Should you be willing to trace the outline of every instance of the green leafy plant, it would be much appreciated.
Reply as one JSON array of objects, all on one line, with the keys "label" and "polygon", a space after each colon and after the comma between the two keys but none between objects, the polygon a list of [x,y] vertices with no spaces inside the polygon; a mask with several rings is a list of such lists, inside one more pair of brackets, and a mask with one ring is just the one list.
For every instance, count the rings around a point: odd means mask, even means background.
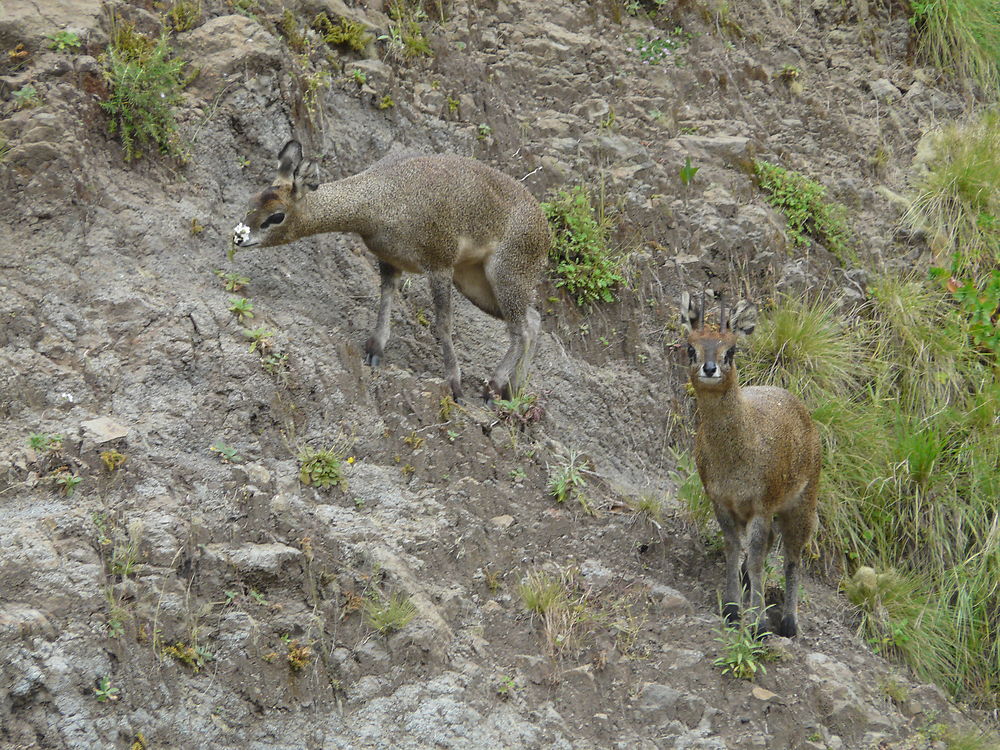
[{"label": "green leafy plant", "polygon": [[225,291],[238,292],[245,288],[250,283],[250,279],[246,276],[235,272],[224,272],[219,270],[214,273],[222,280]]},{"label": "green leafy plant", "polygon": [[847,224],[845,206],[827,200],[825,187],[801,174],[762,160],[755,160],[754,168],[760,187],[768,193],[768,204],[782,211],[786,218],[786,231],[794,246],[810,248],[813,240],[819,241],[843,263],[857,262],[857,256],[851,244],[851,234]]},{"label": "green leafy plant", "polygon": [[109,131],[118,134],[123,146],[126,162],[142,157],[144,148],[155,148],[164,154],[178,156],[182,154],[174,108],[180,101],[180,93],[186,81],[183,73],[186,62],[173,57],[165,34],[155,42],[133,32],[126,32],[118,29],[104,56],[105,65],[104,76],[108,84],[109,98],[100,104],[110,118]]},{"label": "green leafy plant", "polygon": [[523,389],[512,395],[510,399],[494,399],[493,405],[501,421],[513,426],[524,427],[542,419],[545,412],[539,401],[538,393],[528,392]]},{"label": "green leafy plant", "polygon": [[103,676],[97,680],[97,684],[93,691],[98,702],[113,702],[119,700],[119,688],[113,686],[109,676]]},{"label": "green leafy plant", "polygon": [[249,18],[254,21],[259,21],[257,14],[261,9],[258,0],[226,0],[237,13]]},{"label": "green leafy plant", "polygon": [[367,76],[365,72],[360,69],[356,68],[352,70],[351,75],[354,82],[360,87],[364,86],[367,82]]},{"label": "green leafy plant", "polygon": [[691,39],[692,34],[677,26],[665,36],[648,39],[637,38],[635,46],[627,49],[628,52],[637,54],[644,65],[656,65],[671,59],[680,64],[679,59],[675,57],[674,53],[685,45]]},{"label": "green leafy plant", "polygon": [[486,123],[480,123],[477,127],[477,140],[484,140],[488,138],[492,135],[492,127]]},{"label": "green leafy plant", "polygon": [[49,48],[58,52],[71,52],[81,47],[80,39],[76,33],[64,30],[47,35],[50,40]]},{"label": "green leafy plant", "polygon": [[609,248],[608,243],[612,223],[605,215],[594,208],[589,191],[583,185],[559,192],[551,201],[541,204],[553,232],[553,241],[549,257],[555,264],[554,274],[556,286],[564,288],[581,307],[598,301],[611,302],[615,300],[613,289],[624,281],[622,269],[623,259]]},{"label": "green leafy plant", "polygon": [[64,495],[68,496],[72,495],[76,487],[83,479],[64,467],[62,467],[54,472],[53,477],[54,483],[60,488]]},{"label": "green leafy plant", "polygon": [[378,104],[378,109],[383,110],[391,108],[395,106],[395,102],[390,95],[386,94],[381,99]]},{"label": "green leafy plant", "polygon": [[347,481],[343,473],[342,462],[343,458],[341,453],[332,448],[326,449],[315,449],[305,445],[300,451],[298,457],[300,468],[299,479],[304,484],[322,488],[337,485],[346,490]]},{"label": "green leafy plant", "polygon": [[364,600],[364,609],[366,617],[369,623],[375,630],[384,635],[403,628],[416,616],[417,608],[410,598],[398,593],[394,593],[388,597],[376,593]]},{"label": "green leafy plant", "polygon": [[64,436],[60,434],[32,433],[29,437],[27,442],[29,447],[36,452],[43,452],[58,453],[62,448]]},{"label": "green leafy plant", "polygon": [[679,175],[682,183],[685,187],[689,187],[694,177],[700,168],[692,166],[691,158],[688,156],[685,161],[685,165],[679,170]]},{"label": "green leafy plant", "polygon": [[244,297],[235,298],[229,299],[229,303],[228,311],[235,315],[238,321],[242,322],[247,319],[252,319],[254,316],[252,300]]},{"label": "green leafy plant", "polygon": [[1000,270],[993,269],[980,289],[971,279],[960,284],[943,269],[932,269],[932,275],[940,279],[947,277],[945,286],[958,304],[968,323],[970,338],[977,349],[990,353],[995,358],[1000,359]]},{"label": "green leafy plant", "polygon": [[213,452],[218,453],[223,462],[230,463],[242,463],[243,459],[234,448],[225,444],[222,440],[218,440],[208,447]]},{"label": "green leafy plant", "polygon": [[19,89],[13,92],[14,101],[17,109],[26,109],[38,106],[42,103],[39,95],[35,87],[31,84],[25,84]]},{"label": "green leafy plant", "polygon": [[717,666],[722,668],[722,673],[730,675],[738,679],[753,681],[757,675],[766,673],[764,662],[773,658],[767,646],[760,639],[770,633],[754,633],[756,618],[747,610],[738,626],[719,627],[715,640],[721,645],[721,654],[712,662]]},{"label": "green leafy plant", "polygon": [[243,335],[250,340],[249,352],[259,351],[263,353],[270,349],[272,345],[271,339],[274,335],[274,331],[262,327],[254,329],[243,329]]},{"label": "green leafy plant", "polygon": [[[1000,689],[1000,639],[988,623],[1000,606],[1000,549],[992,532],[1000,488],[996,459],[1000,452],[1000,431],[996,431],[996,414],[1000,412],[1000,385],[996,381],[996,357],[974,340],[971,314],[929,279],[883,275],[869,278],[866,301],[847,315],[838,300],[810,302],[779,297],[774,309],[764,311],[739,360],[742,381],[785,385],[803,397],[818,427],[824,446],[819,530],[815,549],[817,564],[831,575],[845,576],[845,590],[858,607],[859,630],[876,649],[905,661],[922,679],[932,680],[954,695],[996,708]],[[974,304],[991,305],[981,291]]]}]

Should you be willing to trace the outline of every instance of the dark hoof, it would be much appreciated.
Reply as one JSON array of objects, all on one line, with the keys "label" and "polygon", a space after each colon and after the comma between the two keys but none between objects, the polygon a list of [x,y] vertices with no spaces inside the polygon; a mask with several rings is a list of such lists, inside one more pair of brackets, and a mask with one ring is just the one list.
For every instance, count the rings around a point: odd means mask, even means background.
[{"label": "dark hoof", "polygon": [[779,625],[777,634],[782,637],[791,638],[796,637],[798,631],[796,617],[787,615],[782,617]]},{"label": "dark hoof", "polygon": [[726,603],[723,608],[723,616],[727,624],[732,625],[737,625],[740,621],[740,617],[739,606],[734,603]]},{"label": "dark hoof", "polygon": [[379,367],[381,360],[381,356],[377,354],[370,353],[366,353],[364,360],[365,364],[372,367]]}]

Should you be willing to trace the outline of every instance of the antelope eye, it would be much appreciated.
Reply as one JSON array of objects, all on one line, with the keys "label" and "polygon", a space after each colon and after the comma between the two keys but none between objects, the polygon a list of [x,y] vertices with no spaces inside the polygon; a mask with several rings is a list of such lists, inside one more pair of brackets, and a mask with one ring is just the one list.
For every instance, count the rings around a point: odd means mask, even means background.
[{"label": "antelope eye", "polygon": [[282,212],[278,212],[269,216],[261,225],[261,229],[265,229],[272,225],[277,225],[282,223],[285,218],[285,214]]},{"label": "antelope eye", "polygon": [[692,345],[688,345],[687,350],[688,356],[691,363],[694,363],[696,359],[696,350]]},{"label": "antelope eye", "polygon": [[736,351],[736,347],[730,347],[725,353],[724,358],[726,365],[732,365],[734,357]]}]

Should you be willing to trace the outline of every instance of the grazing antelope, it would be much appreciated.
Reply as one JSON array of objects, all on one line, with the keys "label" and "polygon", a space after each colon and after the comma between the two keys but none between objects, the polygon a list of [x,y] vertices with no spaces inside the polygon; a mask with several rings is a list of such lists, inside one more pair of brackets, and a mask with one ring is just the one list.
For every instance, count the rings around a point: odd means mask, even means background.
[{"label": "grazing antelope", "polygon": [[726,580],[723,614],[729,623],[738,622],[742,602],[741,565],[744,534],[747,530],[746,567],[750,585],[749,606],[758,609],[757,633],[767,630],[762,581],[764,562],[775,540],[771,521],[776,516],[782,539],[785,559],[785,588],[784,607],[777,634],[791,638],[797,634],[798,581],[802,554],[817,526],[817,500],[821,459],[819,433],[802,401],[786,390],[773,386],[739,387],[734,360],[738,341],[754,331],[758,309],[745,301],[736,305],[727,320],[724,304],[720,304],[720,331],[706,329],[704,292],[698,311],[686,291],[681,297],[681,320],[687,335],[690,380],[696,395],[698,421],[695,448],[696,463],[706,494],[710,498],[725,540]]},{"label": "grazing antelope", "polygon": [[315,187],[305,181],[311,167],[297,141],[291,139],[279,153],[279,169],[273,184],[252,198],[245,220],[234,229],[234,244],[239,247],[271,247],[324,232],[352,232],[358,234],[379,262],[381,293],[376,326],[365,347],[365,362],[378,367],[389,337],[392,300],[403,271],[425,274],[429,280],[435,311],[434,330],[442,348],[447,381],[456,400],[462,397],[461,377],[452,342],[451,283],[480,310],[505,321],[511,343],[489,382],[490,393],[508,397],[523,383],[541,320],[532,304],[551,241],[547,221],[537,201],[521,183],[473,159],[451,155],[389,155],[359,174]]}]

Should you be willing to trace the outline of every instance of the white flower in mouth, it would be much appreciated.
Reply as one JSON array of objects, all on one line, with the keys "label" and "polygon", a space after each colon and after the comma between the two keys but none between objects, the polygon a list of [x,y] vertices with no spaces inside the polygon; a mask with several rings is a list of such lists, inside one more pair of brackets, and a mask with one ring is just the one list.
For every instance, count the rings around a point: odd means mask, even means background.
[{"label": "white flower in mouth", "polygon": [[241,222],[234,227],[234,240],[237,245],[241,244],[249,238],[251,231],[250,227]]}]

